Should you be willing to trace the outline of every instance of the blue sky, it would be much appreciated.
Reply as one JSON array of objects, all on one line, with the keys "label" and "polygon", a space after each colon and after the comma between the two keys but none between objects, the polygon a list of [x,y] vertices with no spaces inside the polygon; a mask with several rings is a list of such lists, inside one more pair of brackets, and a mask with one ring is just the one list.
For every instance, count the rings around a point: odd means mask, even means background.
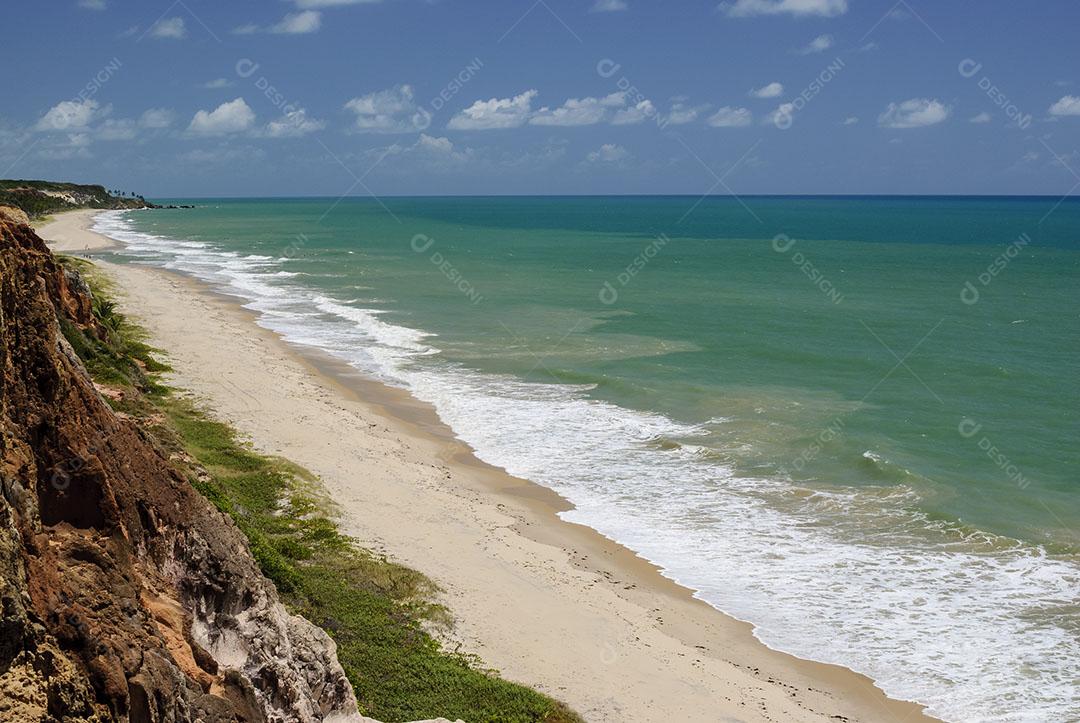
[{"label": "blue sky", "polygon": [[264,0],[256,2],[52,0],[47,4],[16,0],[5,3],[5,40],[0,53],[9,78],[0,106],[0,176],[99,182],[156,197],[268,195],[562,193],[787,193],[1076,194],[1080,180],[1080,6],[1073,0],[1014,1],[734,0],[715,2],[640,0]]}]

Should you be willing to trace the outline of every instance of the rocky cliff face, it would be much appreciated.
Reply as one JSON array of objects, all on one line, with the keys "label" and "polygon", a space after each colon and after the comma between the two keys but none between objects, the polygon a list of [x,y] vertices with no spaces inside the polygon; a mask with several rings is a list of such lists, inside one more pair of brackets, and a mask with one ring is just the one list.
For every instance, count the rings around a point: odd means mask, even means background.
[{"label": "rocky cliff face", "polygon": [[10,221],[16,224],[30,224],[30,220],[28,216],[22,209],[10,206],[0,205],[0,219]]},{"label": "rocky cliff face", "polygon": [[96,332],[88,291],[79,278],[59,267],[40,238],[28,227],[0,218],[0,721],[274,721],[359,720],[352,690],[336,658],[335,645],[324,632],[283,609],[272,585],[259,572],[243,536],[230,520],[207,503],[138,426],[115,415],[97,391],[58,327],[58,314],[91,334]]}]

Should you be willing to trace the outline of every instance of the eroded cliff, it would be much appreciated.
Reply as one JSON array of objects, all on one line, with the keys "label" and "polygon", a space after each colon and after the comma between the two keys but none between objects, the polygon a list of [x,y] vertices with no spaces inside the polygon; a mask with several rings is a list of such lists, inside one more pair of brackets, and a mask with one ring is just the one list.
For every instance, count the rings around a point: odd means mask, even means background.
[{"label": "eroded cliff", "polygon": [[0,219],[0,618],[0,720],[23,721],[294,721],[359,719],[352,690],[337,660],[333,641],[320,629],[284,610],[271,583],[261,575],[241,531],[196,492],[145,431],[115,414],[102,398],[60,330],[60,318],[90,334],[104,334],[93,317],[89,291],[77,275],[58,266],[44,243],[29,227]]}]

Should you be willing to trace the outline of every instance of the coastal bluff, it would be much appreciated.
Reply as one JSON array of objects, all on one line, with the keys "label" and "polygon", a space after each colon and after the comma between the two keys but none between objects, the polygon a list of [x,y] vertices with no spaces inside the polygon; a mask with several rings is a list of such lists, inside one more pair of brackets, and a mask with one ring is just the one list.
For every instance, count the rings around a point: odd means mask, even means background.
[{"label": "coastal bluff", "polygon": [[158,208],[160,207],[131,192],[111,191],[100,185],[94,185],[36,180],[0,179],[0,206],[18,208],[33,220],[53,213],[82,208],[111,209],[127,209]]},{"label": "coastal bluff", "polygon": [[337,659],[335,644],[324,631],[284,609],[273,585],[261,573],[240,530],[197,492],[144,430],[109,407],[60,329],[69,323],[89,335],[100,334],[87,284],[74,272],[61,267],[31,227],[0,217],[0,640],[0,721],[361,721],[353,691]]}]

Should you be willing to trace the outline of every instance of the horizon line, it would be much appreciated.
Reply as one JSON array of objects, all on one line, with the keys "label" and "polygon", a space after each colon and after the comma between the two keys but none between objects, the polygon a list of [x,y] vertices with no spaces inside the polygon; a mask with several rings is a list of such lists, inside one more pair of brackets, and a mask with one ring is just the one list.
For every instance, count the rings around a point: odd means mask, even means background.
[{"label": "horizon line", "polygon": [[829,198],[862,199],[898,198],[923,199],[1045,199],[1063,202],[1080,200],[1080,196],[1069,194],[1062,195],[1050,194],[967,194],[959,193],[937,194],[911,193],[870,193],[860,194],[838,193],[815,193],[811,194],[783,193],[708,194],[684,193],[622,193],[616,194],[594,193],[568,194],[531,194],[527,193],[501,194],[377,194],[349,195],[321,194],[299,195],[284,194],[262,195],[179,195],[143,196],[152,199],[203,199],[226,200],[257,199],[368,199],[372,200],[385,199],[434,198],[454,199],[459,198],[690,198],[706,200],[727,199],[734,200],[750,198],[783,198],[824,199]]}]

